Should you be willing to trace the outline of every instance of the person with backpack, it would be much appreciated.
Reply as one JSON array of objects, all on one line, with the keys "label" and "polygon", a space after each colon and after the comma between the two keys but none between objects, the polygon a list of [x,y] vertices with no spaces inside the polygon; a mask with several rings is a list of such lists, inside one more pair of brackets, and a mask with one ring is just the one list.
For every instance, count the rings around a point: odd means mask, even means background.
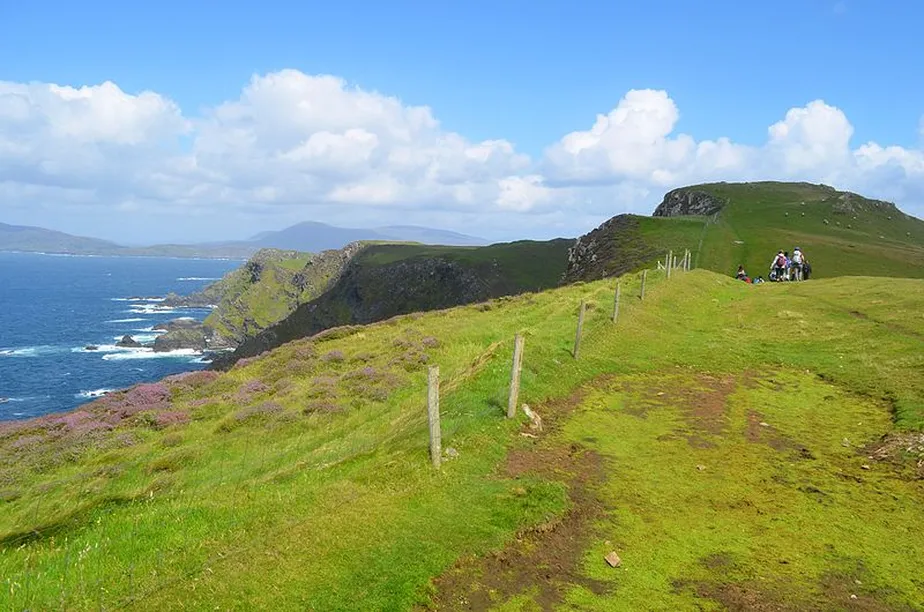
[{"label": "person with backpack", "polygon": [[784,251],[780,250],[771,264],[771,274],[772,280],[779,282],[784,280],[784,278],[786,267],[786,258]]},{"label": "person with backpack", "polygon": [[798,246],[794,248],[791,261],[791,266],[792,280],[799,281],[804,280],[803,275],[804,271],[803,267],[804,263],[804,256],[800,248]]}]

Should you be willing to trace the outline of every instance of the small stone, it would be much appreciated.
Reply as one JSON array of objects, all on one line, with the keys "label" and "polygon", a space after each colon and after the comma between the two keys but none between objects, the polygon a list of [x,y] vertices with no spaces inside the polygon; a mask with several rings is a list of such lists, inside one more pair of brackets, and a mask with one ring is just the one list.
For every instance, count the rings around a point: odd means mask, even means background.
[{"label": "small stone", "polygon": [[855,582],[856,585],[860,585],[863,583],[858,579],[856,579]]},{"label": "small stone", "polygon": [[769,427],[770,425],[768,423],[764,422],[760,422],[759,425],[762,427]]},{"label": "small stone", "polygon": [[847,438],[843,438],[842,442],[842,446],[846,447],[850,447],[850,442]]},{"label": "small stone", "polygon": [[706,469],[706,466],[700,464],[696,466],[696,468],[698,471],[702,471]]},{"label": "small stone", "polygon": [[850,597],[850,599],[854,600],[858,599],[857,595],[855,594],[851,594]]},{"label": "small stone", "polygon": [[865,470],[869,470],[871,469],[870,465],[866,464],[862,464],[864,465],[861,465],[861,469]]},{"label": "small stone", "polygon": [[459,456],[459,452],[454,448],[453,447],[450,447],[446,448],[445,453],[449,458],[455,458]]},{"label": "small stone", "polygon": [[526,432],[522,432],[519,434],[523,437],[527,438],[536,439],[537,437],[536,435]]},{"label": "small stone", "polygon": [[605,560],[611,567],[615,568],[621,566],[621,559],[615,551],[611,551],[610,553],[605,556]]},{"label": "small stone", "polygon": [[658,397],[665,395],[665,392],[661,391],[663,392],[659,392],[658,391],[657,396],[660,396]]}]

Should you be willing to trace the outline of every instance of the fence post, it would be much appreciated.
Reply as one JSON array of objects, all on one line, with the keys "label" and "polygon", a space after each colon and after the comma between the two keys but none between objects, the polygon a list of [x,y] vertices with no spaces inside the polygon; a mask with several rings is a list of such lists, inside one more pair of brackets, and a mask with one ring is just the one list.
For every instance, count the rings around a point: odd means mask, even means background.
[{"label": "fence post", "polygon": [[642,271],[640,294],[640,300],[644,300],[645,292],[645,287],[647,276],[647,269]]},{"label": "fence post", "polygon": [[520,377],[525,338],[521,334],[516,334],[510,385],[507,412],[507,418],[512,418],[515,416],[520,386]]},{"label": "fence post", "polygon": [[673,256],[673,252],[674,251],[670,250],[667,257],[667,261],[668,263],[666,271],[666,276],[668,279],[671,277],[672,267]]},{"label": "fence post", "polygon": [[586,306],[585,301],[582,299],[580,306],[576,335],[573,353],[573,357],[577,359],[579,355],[580,346]]},{"label": "fence post", "polygon": [[430,366],[428,374],[428,400],[427,404],[428,416],[431,460],[434,468],[439,469],[441,458],[441,438],[439,404],[439,366]]},{"label": "fence post", "polygon": [[612,320],[614,324],[617,322],[619,311],[619,307],[621,288],[621,282],[617,282],[616,290],[615,294],[614,303],[614,307]]},{"label": "fence post", "polygon": [[686,260],[685,264],[686,266],[686,270],[689,271],[690,270],[691,258],[692,254],[691,250],[688,249],[686,255]]}]

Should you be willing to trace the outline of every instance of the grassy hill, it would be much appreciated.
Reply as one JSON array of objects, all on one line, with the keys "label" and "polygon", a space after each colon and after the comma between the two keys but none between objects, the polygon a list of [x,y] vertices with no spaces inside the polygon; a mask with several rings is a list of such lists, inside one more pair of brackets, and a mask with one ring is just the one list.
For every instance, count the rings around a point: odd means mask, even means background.
[{"label": "grassy hill", "polygon": [[645,217],[625,215],[620,223],[613,223],[581,240],[597,239],[588,255],[597,255],[594,263],[578,262],[569,268],[569,278],[588,280],[637,268],[623,264],[638,255],[650,262],[672,248],[675,252],[692,249],[696,266],[732,275],[741,263],[749,274],[767,277],[771,260],[778,250],[792,251],[796,245],[801,247],[812,265],[814,278],[861,275],[924,278],[924,222],[901,212],[894,205],[821,185],[802,183],[759,182],[755,183],[719,183],[691,186],[668,193],[665,203],[675,194],[697,196],[717,202],[721,206],[717,213],[708,215],[659,216]]},{"label": "grassy hill", "polygon": [[[801,284],[750,286],[701,269],[670,279],[650,272],[644,301],[638,300],[638,275],[623,277],[619,322],[610,323],[614,281],[600,281],[326,332],[237,364],[231,371],[189,374],[103,398],[72,413],[0,426],[0,603],[11,609],[236,609],[367,610],[456,609],[537,610],[558,606],[586,610],[692,609],[863,610],[919,609],[924,602],[920,570],[924,497],[924,352],[924,280],[845,277]],[[543,430],[531,429],[523,414],[504,419],[513,334],[526,334],[522,397],[543,418]],[[426,368],[440,367],[444,464],[437,472],[427,459]],[[589,304],[580,360],[570,357],[579,301]],[[608,567],[602,557],[614,549],[623,560],[619,568]],[[388,250],[373,253],[371,262],[388,266]]]},{"label": "grassy hill", "polygon": [[560,283],[567,261],[567,250],[573,241],[560,239],[543,242],[529,241],[497,244],[484,247],[453,247],[412,244],[370,244],[352,257],[335,283],[313,300],[303,303],[281,322],[244,341],[232,355],[225,355],[215,361],[215,368],[226,368],[239,359],[254,356],[288,342],[337,326],[372,323],[397,315],[444,308],[554,287]]}]

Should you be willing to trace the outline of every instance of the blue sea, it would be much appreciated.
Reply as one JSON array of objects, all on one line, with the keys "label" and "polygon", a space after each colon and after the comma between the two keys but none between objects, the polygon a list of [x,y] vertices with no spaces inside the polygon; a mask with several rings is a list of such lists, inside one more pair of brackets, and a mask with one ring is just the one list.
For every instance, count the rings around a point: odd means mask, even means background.
[{"label": "blue sea", "polygon": [[[152,349],[124,349],[114,346],[118,339],[127,334],[144,344],[152,342],[156,336],[153,325],[180,317],[204,318],[209,312],[204,309],[166,309],[158,298],[170,292],[184,294],[195,292],[242,264],[238,261],[126,257],[89,257],[34,254],[0,253],[0,420],[19,419],[68,410],[112,390],[159,379],[167,375],[205,367],[204,356],[190,352],[154,353]],[[87,345],[98,345],[99,351],[86,350]]]}]

